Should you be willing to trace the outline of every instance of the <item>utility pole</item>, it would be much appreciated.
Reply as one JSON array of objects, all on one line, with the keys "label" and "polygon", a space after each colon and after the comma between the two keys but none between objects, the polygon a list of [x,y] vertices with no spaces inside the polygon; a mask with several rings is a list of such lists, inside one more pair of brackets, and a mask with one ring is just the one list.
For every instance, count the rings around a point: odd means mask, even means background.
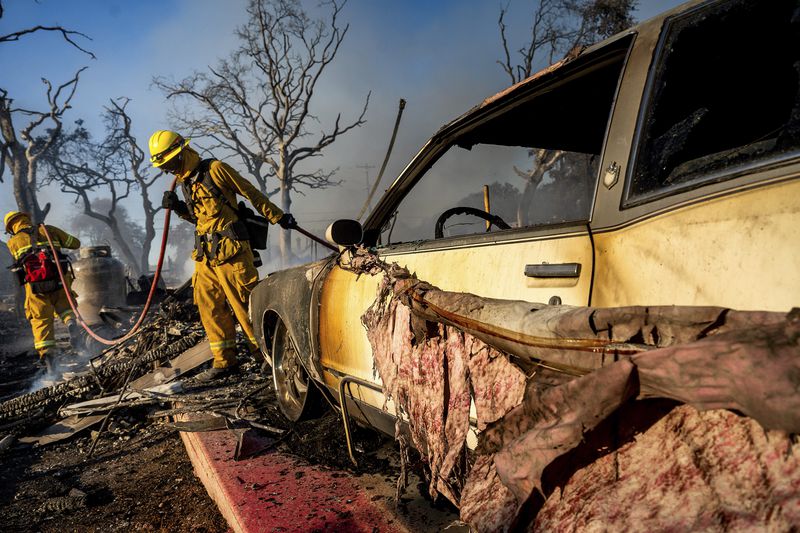
[{"label": "utility pole", "polygon": [[371,204],[369,195],[370,191],[369,170],[376,168],[374,165],[357,165],[356,168],[364,169],[365,175],[366,186],[367,200],[368,204],[366,205],[367,209],[371,209]]}]

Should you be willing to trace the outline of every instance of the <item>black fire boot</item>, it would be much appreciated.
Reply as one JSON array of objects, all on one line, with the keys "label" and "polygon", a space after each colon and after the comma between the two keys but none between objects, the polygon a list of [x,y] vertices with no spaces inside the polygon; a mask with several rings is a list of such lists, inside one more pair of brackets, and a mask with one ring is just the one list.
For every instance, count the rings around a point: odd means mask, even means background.
[{"label": "black fire boot", "polygon": [[210,368],[202,372],[195,377],[195,381],[199,383],[208,383],[220,380],[238,372],[238,365],[236,366],[221,368]]},{"label": "black fire boot", "polygon": [[56,365],[55,366],[54,356],[50,353],[46,353],[41,356],[41,360],[45,363],[45,369],[48,374],[54,374]]},{"label": "black fire boot", "polygon": [[47,376],[53,381],[56,382],[60,381],[62,378],[61,370],[59,369],[58,360],[59,356],[61,355],[59,351],[48,351],[41,357],[45,364]]},{"label": "black fire boot", "polygon": [[68,324],[68,329],[70,340],[70,345],[74,350],[79,352],[85,348],[85,341],[83,332],[81,327],[74,320]]}]

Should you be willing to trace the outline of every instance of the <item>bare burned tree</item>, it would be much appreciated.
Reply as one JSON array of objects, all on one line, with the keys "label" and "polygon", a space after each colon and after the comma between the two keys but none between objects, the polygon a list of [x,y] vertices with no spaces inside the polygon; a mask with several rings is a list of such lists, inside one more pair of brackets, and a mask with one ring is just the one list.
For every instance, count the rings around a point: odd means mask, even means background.
[{"label": "bare burned tree", "polygon": [[[124,97],[110,100],[103,113],[106,135],[100,143],[94,143],[88,131],[80,124],[72,131],[63,135],[47,154],[46,162],[50,171],[46,184],[57,184],[64,193],[75,196],[75,200],[83,205],[83,215],[103,223],[108,227],[124,258],[136,275],[147,273],[149,269],[149,257],[155,233],[155,215],[163,209],[151,201],[150,191],[164,173],[153,173],[144,152],[138,144],[132,132],[132,120],[126,109],[130,100]],[[133,197],[134,191],[138,191],[143,212],[145,216],[142,239],[132,243],[126,230],[122,202]],[[104,201],[100,203],[93,201],[92,196],[103,196]]]},{"label": "bare burned tree", "polygon": [[[508,5],[500,11],[498,22],[504,57],[498,63],[514,85],[534,74],[538,69],[551,64],[558,58],[567,61],[578,55],[583,48],[597,41],[615,34],[633,25],[632,11],[636,6],[636,0],[539,0],[533,12],[529,33],[530,39],[517,50],[517,56],[512,56],[505,21],[508,10]],[[539,187],[546,174],[562,161],[564,151],[541,149],[530,150],[532,160],[530,169],[524,170],[515,167],[515,171],[525,182],[516,224],[521,225],[525,223],[523,214],[524,206],[529,204],[534,191]]]},{"label": "bare burned tree", "polygon": [[[41,111],[14,107],[14,102],[6,89],[0,88],[0,133],[2,137],[0,144],[0,182],[3,182],[5,169],[8,165],[12,177],[15,199],[19,210],[30,212],[35,222],[43,222],[49,210],[49,205],[40,206],[37,196],[38,184],[37,166],[41,157],[53,144],[61,132],[63,115],[68,110],[78,84],[80,74],[86,67],[77,71],[72,79],[54,88],[50,81],[42,79],[46,88],[47,108]],[[78,37],[89,39],[86,35],[58,26],[38,26],[0,35],[0,44],[18,41],[23,37],[40,32],[59,32],[66,42],[75,48],[95,59],[94,54],[80,46],[74,39]],[[25,117],[25,126],[20,129],[14,124],[18,117]],[[0,19],[4,13],[2,2],[0,2]]]},{"label": "bare burned tree", "polygon": [[581,48],[626,29],[634,24],[632,13],[637,4],[636,0],[539,0],[533,12],[529,33],[530,39],[516,51],[519,57],[518,61],[514,60],[509,45],[505,20],[508,10],[508,5],[500,11],[498,22],[503,50],[503,59],[498,62],[513,84],[517,83],[530,76],[538,69],[551,64],[558,58],[577,54]]},{"label": "bare burned tree", "polygon": [[524,180],[525,185],[519,203],[516,216],[517,220],[517,226],[520,227],[526,224],[528,207],[531,205],[533,195],[536,190],[541,184],[547,172],[554,168],[561,159],[564,154],[563,150],[534,149],[529,151],[529,155],[532,160],[532,165],[530,169],[526,170],[522,170],[514,166],[515,173]]},{"label": "bare burned tree", "polygon": [[[23,37],[30,34],[38,32],[53,32],[60,33],[65,41],[77,49],[95,59],[97,58],[93,53],[80,46],[74,39],[74,37],[80,37],[91,40],[91,38],[80,32],[66,29],[60,26],[46,26],[38,25],[30,28],[14,32],[4,35],[0,35],[0,43],[18,41]],[[0,5],[0,19],[3,13],[2,5]]]},{"label": "bare burned tree", "polygon": [[[122,201],[129,197],[135,182],[127,174],[127,170],[123,154],[118,150],[109,148],[102,143],[93,143],[90,134],[79,121],[75,129],[60,136],[49,150],[45,161],[49,171],[43,185],[56,184],[64,194],[75,196],[75,201],[82,204],[84,215],[105,224],[109,227],[124,260],[137,276],[141,273],[141,262],[134,248],[125,236],[121,219],[118,213]],[[95,204],[92,200],[92,195],[100,195],[108,199],[107,208],[102,211],[95,209]]]},{"label": "bare burned tree", "polygon": [[[0,131],[3,137],[0,155],[0,182],[3,178],[3,172],[6,166],[10,168],[16,202],[20,210],[29,212],[35,222],[42,222],[48,213],[51,205],[40,206],[37,196],[39,186],[38,173],[38,165],[42,157],[52,146],[62,132],[62,119],[75,93],[80,74],[86,67],[77,71],[73,78],[54,89],[51,83],[46,79],[42,80],[46,87],[46,95],[49,107],[48,111],[39,111],[13,107],[13,102],[5,89],[0,88]],[[18,133],[14,125],[14,116],[24,116],[29,118],[29,122]]]},{"label": "bare burned tree", "polygon": [[[97,59],[95,55],[78,44],[73,38],[78,37],[90,40],[92,39],[85,34],[72,30],[68,30],[60,26],[47,26],[37,25],[33,27],[17,31],[4,35],[0,35],[0,43],[19,41],[22,37],[39,32],[51,32],[60,33],[64,40],[78,50],[88,55],[93,59]],[[0,0],[0,20],[4,14],[3,3]]]},{"label": "bare burned tree", "polygon": [[162,210],[160,205],[153,205],[150,195],[150,191],[163,175],[163,171],[151,174],[151,166],[143,151],[139,146],[131,131],[132,120],[126,110],[129,101],[128,97],[110,101],[110,106],[105,108],[105,121],[108,134],[103,144],[108,153],[116,153],[120,159],[120,163],[125,169],[125,179],[132,182],[134,189],[138,190],[141,200],[141,205],[145,216],[144,225],[145,236],[142,242],[139,263],[139,269],[144,273],[149,272],[149,258],[153,240],[156,234],[155,225],[155,215]]},{"label": "bare burned tree", "polygon": [[[287,212],[291,209],[293,191],[302,194],[303,189],[320,189],[340,184],[334,179],[336,170],[301,170],[302,163],[321,155],[324,149],[350,130],[363,125],[369,99],[369,93],[360,114],[354,121],[343,124],[339,114],[327,130],[310,131],[309,125],[318,121],[310,110],[317,84],[323,72],[334,59],[348,31],[349,25],[340,26],[339,17],[344,2],[330,1],[323,4],[331,9],[328,20],[311,20],[297,0],[250,0],[247,8],[248,22],[236,32],[242,44],[231,56],[206,72],[197,73],[177,83],[158,77],[153,82],[169,97],[188,97],[192,102],[201,104],[198,116],[187,110],[173,112],[172,119],[177,128],[196,138],[202,137],[209,141],[208,151],[222,150],[237,155],[265,194],[280,192],[280,207]],[[285,262],[291,257],[291,242],[288,231],[282,231],[280,243],[281,254]],[[273,177],[277,180],[277,189],[269,191],[268,180]]]},{"label": "bare burned tree", "polygon": [[[103,221],[88,216],[81,210],[77,210],[67,221],[65,228],[70,228],[70,231],[88,245],[98,245],[107,244],[112,245],[116,250],[116,240],[110,227]],[[140,249],[144,240],[144,228],[134,219],[125,206],[118,203],[114,213],[122,236],[136,254]],[[92,208],[94,212],[104,213],[108,212],[112,202],[110,198],[99,197],[92,200]]]}]

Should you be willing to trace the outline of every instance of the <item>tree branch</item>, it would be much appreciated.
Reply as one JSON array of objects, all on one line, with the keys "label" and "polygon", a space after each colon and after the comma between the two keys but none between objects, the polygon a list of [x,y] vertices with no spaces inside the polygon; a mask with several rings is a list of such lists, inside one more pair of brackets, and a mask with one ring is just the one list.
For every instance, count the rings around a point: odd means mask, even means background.
[{"label": "tree branch", "polygon": [[[96,59],[96,55],[82,47],[73,40],[72,36],[79,36],[91,41],[92,39],[86,35],[80,32],[66,29],[60,26],[47,26],[37,25],[37,26],[0,36],[0,43],[19,41],[21,37],[40,31],[45,31],[61,33],[64,40],[77,49],[91,57],[92,59]],[[3,15],[0,10],[0,17]]]}]

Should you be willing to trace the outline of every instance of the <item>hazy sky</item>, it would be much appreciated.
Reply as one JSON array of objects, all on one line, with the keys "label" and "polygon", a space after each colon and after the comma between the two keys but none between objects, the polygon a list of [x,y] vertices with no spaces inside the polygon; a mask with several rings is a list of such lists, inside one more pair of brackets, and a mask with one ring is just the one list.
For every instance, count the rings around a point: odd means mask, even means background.
[{"label": "hazy sky", "polygon": [[[388,185],[433,132],[483,99],[508,85],[509,80],[496,62],[502,52],[496,23],[499,10],[508,0],[350,0],[341,17],[351,27],[337,57],[319,84],[314,111],[325,127],[340,110],[345,120],[358,114],[366,94],[372,92],[366,125],[335,142],[316,163],[328,168],[340,167],[338,177],[346,182],[340,187],[295,198],[292,210],[301,224],[319,233],[332,219],[355,216],[366,197],[365,170],[358,166],[371,164],[370,177],[374,177],[383,159],[400,97],[408,100],[395,149],[380,190]],[[98,117],[110,98],[124,96],[132,99],[129,109],[140,144],[144,149],[151,131],[168,127],[166,112],[170,105],[151,84],[153,75],[181,77],[214,64],[235,46],[234,29],[243,22],[245,0],[38,0],[5,0],[0,35],[35,25],[59,24],[86,34],[93,39],[78,41],[97,55],[95,61],[71,47],[54,34],[40,33],[0,47],[0,84],[21,107],[43,108],[45,90],[40,78],[47,77],[55,86],[69,79],[78,68],[85,66],[72,108],[65,116],[65,124],[83,118],[98,138],[104,134]],[[511,0],[508,22],[513,45],[521,47],[534,1]],[[676,0],[640,0],[636,16],[640,21],[681,3]],[[52,223],[79,207],[59,198],[57,192],[46,191],[44,196],[55,204]],[[0,186],[0,211],[15,209],[9,177]],[[313,9],[318,3],[306,2]]]}]

